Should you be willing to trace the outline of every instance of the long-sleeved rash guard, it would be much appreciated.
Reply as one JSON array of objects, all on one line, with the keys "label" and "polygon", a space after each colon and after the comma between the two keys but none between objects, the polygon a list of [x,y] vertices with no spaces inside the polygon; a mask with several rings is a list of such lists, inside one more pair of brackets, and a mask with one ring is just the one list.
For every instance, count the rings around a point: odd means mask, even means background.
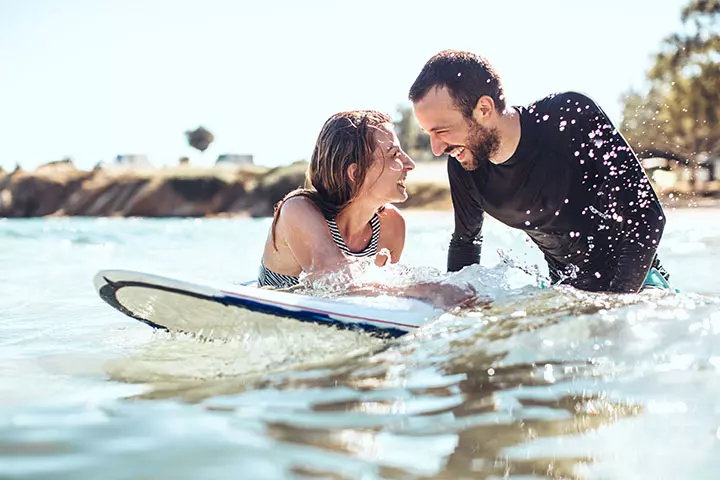
[{"label": "long-sleeved rash guard", "polygon": [[455,217],[455,228],[448,253],[448,270],[454,271],[480,261],[483,218],[485,212],[509,226],[524,230],[545,255],[552,280],[590,291],[634,292],[638,290],[653,262],[659,266],[655,253],[665,225],[664,213],[643,169],[629,145],[600,108],[589,98],[579,93],[569,92],[550,96],[527,107],[515,107],[520,114],[521,138],[515,153],[505,162],[495,165],[487,159],[478,159],[478,169],[467,172],[455,158],[448,158],[448,171]]}]

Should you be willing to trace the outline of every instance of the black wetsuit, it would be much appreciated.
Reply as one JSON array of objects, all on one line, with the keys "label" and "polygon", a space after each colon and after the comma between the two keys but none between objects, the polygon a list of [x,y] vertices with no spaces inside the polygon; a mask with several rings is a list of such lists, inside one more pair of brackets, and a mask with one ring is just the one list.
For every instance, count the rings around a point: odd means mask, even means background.
[{"label": "black wetsuit", "polygon": [[640,287],[651,265],[661,268],[655,254],[665,223],[664,213],[644,171],[632,150],[601,109],[590,99],[582,94],[570,92],[550,96],[527,107],[515,107],[520,114],[521,138],[515,153],[505,163],[494,165],[487,159],[478,159],[479,167],[467,172],[455,158],[448,158],[448,171],[455,216],[455,228],[448,253],[448,270],[455,271],[470,264],[479,263],[483,217],[485,212],[509,226],[524,230],[545,255],[552,281],[572,285],[583,290],[624,292],[635,291]]}]

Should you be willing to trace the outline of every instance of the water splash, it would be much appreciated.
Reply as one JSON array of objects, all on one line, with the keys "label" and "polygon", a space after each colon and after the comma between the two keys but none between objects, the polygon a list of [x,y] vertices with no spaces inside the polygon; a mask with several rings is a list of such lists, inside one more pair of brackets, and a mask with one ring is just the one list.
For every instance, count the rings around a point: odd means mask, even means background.
[{"label": "water splash", "polygon": [[542,288],[546,287],[550,285],[550,279],[542,274],[541,269],[537,264],[528,264],[511,257],[505,253],[502,249],[498,249],[497,252],[500,257],[502,263],[512,268],[518,269],[525,273],[533,278],[536,286]]}]

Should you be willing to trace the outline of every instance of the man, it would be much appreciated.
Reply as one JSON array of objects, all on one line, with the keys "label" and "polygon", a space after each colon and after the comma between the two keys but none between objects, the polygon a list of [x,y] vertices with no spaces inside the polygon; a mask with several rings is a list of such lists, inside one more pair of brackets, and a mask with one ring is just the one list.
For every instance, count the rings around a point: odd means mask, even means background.
[{"label": "man", "polygon": [[448,270],[455,271],[480,261],[483,217],[486,212],[507,225],[524,230],[544,254],[553,283],[564,283],[587,291],[638,292],[652,268],[654,277],[666,284],[667,276],[655,255],[665,224],[663,211],[645,173],[629,145],[600,108],[589,97],[573,92],[551,95],[527,107],[507,107],[500,78],[486,59],[474,53],[448,50],[439,53],[428,61],[410,89],[409,96],[419,123],[430,136],[432,150],[435,155],[449,154],[448,169],[455,224],[448,255]]}]

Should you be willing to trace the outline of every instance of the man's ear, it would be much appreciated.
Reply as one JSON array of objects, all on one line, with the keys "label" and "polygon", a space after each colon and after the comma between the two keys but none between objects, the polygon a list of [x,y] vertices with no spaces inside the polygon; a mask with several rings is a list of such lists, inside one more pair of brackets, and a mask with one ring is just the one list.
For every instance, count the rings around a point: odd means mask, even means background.
[{"label": "man's ear", "polygon": [[476,121],[485,121],[492,117],[495,112],[495,107],[494,100],[490,96],[484,95],[479,98],[473,111],[473,116]]},{"label": "man's ear", "polygon": [[355,183],[356,176],[357,172],[357,163],[351,163],[347,168],[347,174],[349,179],[351,183]]}]

